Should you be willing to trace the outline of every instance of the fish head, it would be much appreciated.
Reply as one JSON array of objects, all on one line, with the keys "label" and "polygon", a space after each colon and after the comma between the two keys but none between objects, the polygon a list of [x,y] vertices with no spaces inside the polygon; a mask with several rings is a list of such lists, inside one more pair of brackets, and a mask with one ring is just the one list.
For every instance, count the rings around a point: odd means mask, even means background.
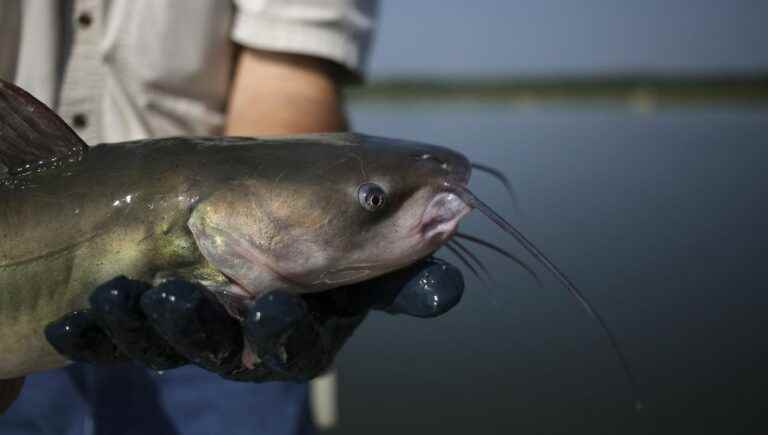
[{"label": "fish head", "polygon": [[237,290],[251,297],[277,288],[297,292],[312,292],[366,280],[406,266],[434,252],[455,233],[460,220],[472,209],[452,190],[457,186],[467,186],[471,168],[469,161],[461,154],[443,147],[349,133],[329,135],[308,135],[281,146],[267,143],[253,146],[253,152],[269,157],[269,163],[260,170],[242,172],[197,205],[188,224],[204,257],[233,283]]}]

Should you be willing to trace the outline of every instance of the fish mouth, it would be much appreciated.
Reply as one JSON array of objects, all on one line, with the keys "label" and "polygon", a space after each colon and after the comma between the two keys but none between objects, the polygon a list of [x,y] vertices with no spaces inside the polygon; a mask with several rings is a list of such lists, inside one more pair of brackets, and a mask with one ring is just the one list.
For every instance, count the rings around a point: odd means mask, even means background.
[{"label": "fish mouth", "polygon": [[436,194],[427,206],[421,217],[419,226],[421,235],[423,239],[431,243],[439,244],[447,240],[457,231],[460,220],[472,210],[470,206],[456,194],[452,192],[441,192]]}]

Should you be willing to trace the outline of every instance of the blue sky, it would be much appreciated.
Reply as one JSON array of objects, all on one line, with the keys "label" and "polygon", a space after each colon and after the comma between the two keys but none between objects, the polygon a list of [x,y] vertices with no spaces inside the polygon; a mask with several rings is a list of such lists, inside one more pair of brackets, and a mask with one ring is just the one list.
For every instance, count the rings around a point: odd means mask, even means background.
[{"label": "blue sky", "polygon": [[762,0],[449,0],[381,0],[380,28],[370,65],[371,77],[414,74],[475,75],[619,72],[644,70],[668,72],[722,71],[768,69],[768,1]]}]

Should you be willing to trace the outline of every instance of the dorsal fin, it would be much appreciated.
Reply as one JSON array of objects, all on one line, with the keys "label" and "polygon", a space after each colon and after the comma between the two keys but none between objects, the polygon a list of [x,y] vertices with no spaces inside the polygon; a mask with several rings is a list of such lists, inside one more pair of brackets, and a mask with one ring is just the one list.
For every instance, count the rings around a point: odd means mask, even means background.
[{"label": "dorsal fin", "polygon": [[0,79],[0,180],[6,176],[33,171],[55,162],[79,160],[88,148],[86,143],[51,109],[21,88]]}]

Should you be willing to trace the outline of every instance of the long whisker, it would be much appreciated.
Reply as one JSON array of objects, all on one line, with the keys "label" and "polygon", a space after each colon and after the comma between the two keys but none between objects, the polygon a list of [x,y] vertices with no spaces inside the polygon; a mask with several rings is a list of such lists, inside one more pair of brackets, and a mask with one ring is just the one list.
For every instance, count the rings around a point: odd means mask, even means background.
[{"label": "long whisker", "polygon": [[543,287],[542,281],[536,272],[529,266],[515,255],[504,249],[490,242],[474,236],[463,233],[457,232],[454,233],[454,237],[460,238],[487,248],[496,252],[514,262],[528,273],[537,283],[539,287]]},{"label": "long whisker", "polygon": [[518,196],[507,176],[499,170],[491,166],[475,162],[470,162],[472,168],[486,173],[500,181],[507,191],[511,201],[514,210],[519,211],[519,205]]},{"label": "long whisker", "polygon": [[552,275],[559,280],[592,318],[596,320],[601,327],[611,346],[630,384],[632,391],[636,410],[643,408],[642,402],[638,398],[636,381],[629,364],[616,339],[603,318],[575,285],[559,268],[516,228],[473,194],[469,189],[463,186],[453,186],[456,193],[470,206],[477,209],[506,232],[511,235],[538,261],[549,270]]},{"label": "long whisker", "polygon": [[487,286],[486,280],[480,275],[475,267],[463,256],[461,252],[454,247],[450,242],[450,241],[444,245],[450,252],[455,256],[472,272],[474,276],[480,280],[482,284]]},{"label": "long whisker", "polygon": [[453,239],[449,241],[452,245],[460,250],[476,264],[483,273],[487,276],[490,281],[492,281],[492,276],[487,268],[477,256],[466,247],[457,240]]}]

